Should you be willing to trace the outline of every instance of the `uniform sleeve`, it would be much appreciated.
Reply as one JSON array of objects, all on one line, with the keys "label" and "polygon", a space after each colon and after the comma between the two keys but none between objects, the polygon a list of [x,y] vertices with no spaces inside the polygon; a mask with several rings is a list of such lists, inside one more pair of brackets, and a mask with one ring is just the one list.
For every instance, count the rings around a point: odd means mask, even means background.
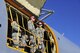
[{"label": "uniform sleeve", "polygon": [[36,35],[38,35],[38,28],[36,28]]},{"label": "uniform sleeve", "polygon": [[11,23],[11,27],[12,26],[14,30],[18,31],[18,27],[19,27],[17,23],[14,21]]},{"label": "uniform sleeve", "polygon": [[35,30],[35,28],[33,23],[30,19],[28,22],[28,29],[31,30]]},{"label": "uniform sleeve", "polygon": [[30,29],[30,27],[31,21],[29,19],[28,24],[28,29]]}]

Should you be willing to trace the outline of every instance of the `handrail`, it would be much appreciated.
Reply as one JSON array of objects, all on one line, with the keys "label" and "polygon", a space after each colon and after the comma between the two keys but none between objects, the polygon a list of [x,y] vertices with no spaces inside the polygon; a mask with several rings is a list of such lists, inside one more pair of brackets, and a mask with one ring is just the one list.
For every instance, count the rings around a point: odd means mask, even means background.
[{"label": "handrail", "polygon": [[9,3],[5,3],[10,6],[8,7],[7,11],[9,8],[9,7],[14,9],[19,13],[25,17],[23,18],[30,19],[26,17],[30,17],[28,16],[27,16],[21,12],[16,8],[15,7],[10,5]]},{"label": "handrail", "polygon": [[[13,41],[13,39],[8,37],[6,38]],[[30,46],[26,45],[26,47],[33,48]]]},{"label": "handrail", "polygon": [[[26,31],[31,34],[35,37],[37,38],[33,33],[29,31],[22,27],[18,24],[18,26],[25,30]],[[11,19],[9,17],[8,19],[11,21]],[[49,40],[44,40],[47,41],[51,41]],[[40,39],[40,38],[39,37],[39,39]]]},{"label": "handrail", "polygon": [[55,44],[56,48],[56,53],[59,53],[58,44],[56,37],[54,33],[51,29],[46,23],[45,25],[52,34],[54,36],[52,36],[54,39]]},{"label": "handrail", "polygon": [[13,22],[13,19],[11,9],[9,6],[10,15]]},{"label": "handrail", "polygon": [[[19,25],[17,25],[26,31],[31,34],[35,37],[37,38],[33,33],[27,30]],[[44,41],[48,42],[48,41],[52,42],[53,41],[47,40],[44,39]],[[11,21],[11,19],[9,17],[8,19]],[[26,46],[30,48],[32,47],[30,46]],[[36,47],[38,46],[37,44]],[[48,47],[47,50],[48,52]],[[10,39],[9,37],[8,39]],[[39,39],[40,39],[40,38],[39,37]],[[11,38],[11,40],[12,40],[12,39]]]},{"label": "handrail", "polygon": [[[11,47],[7,45],[7,47],[11,48],[11,49],[19,51],[25,53],[29,53],[24,51],[25,50],[20,50],[16,48]],[[8,44],[8,43],[7,42],[7,44]]]},{"label": "handrail", "polygon": [[[13,49],[17,50],[20,48],[14,48],[7,45],[8,47]],[[12,41],[14,40],[8,37],[7,39],[12,40]],[[30,46],[26,45],[26,47],[33,48]],[[44,49],[47,49],[47,53],[48,51],[48,46]],[[21,53],[22,52],[26,53],[26,52],[21,50]],[[49,45],[47,43],[49,42],[47,42],[46,45]],[[39,46],[38,44],[36,47]],[[39,51],[41,51],[40,49]],[[7,42],[7,44],[8,44],[8,43]],[[19,51],[20,51],[20,50],[19,50]]]},{"label": "handrail", "polygon": [[[22,27],[18,24],[18,26],[26,31],[31,34],[35,37],[36,37],[34,34]],[[12,21],[9,17],[8,20],[10,20],[12,23]]]}]

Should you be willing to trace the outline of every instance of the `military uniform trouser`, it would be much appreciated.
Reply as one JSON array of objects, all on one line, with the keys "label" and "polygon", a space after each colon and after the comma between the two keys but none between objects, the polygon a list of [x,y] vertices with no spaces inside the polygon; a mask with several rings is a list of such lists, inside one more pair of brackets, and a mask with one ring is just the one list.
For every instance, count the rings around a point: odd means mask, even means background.
[{"label": "military uniform trouser", "polygon": [[30,50],[31,53],[35,53],[36,49],[36,47],[31,45],[32,48]]}]

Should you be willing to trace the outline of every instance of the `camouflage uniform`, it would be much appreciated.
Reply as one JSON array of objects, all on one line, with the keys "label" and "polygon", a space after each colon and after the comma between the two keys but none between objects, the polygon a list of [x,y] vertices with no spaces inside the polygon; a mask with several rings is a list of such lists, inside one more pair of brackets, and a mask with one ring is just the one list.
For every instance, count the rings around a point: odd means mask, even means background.
[{"label": "camouflage uniform", "polygon": [[[36,42],[35,37],[31,35],[30,36],[30,45],[32,48],[30,50],[31,53],[34,53],[36,50],[36,46],[35,48]],[[30,20],[28,22],[28,28],[31,33],[32,31],[32,34],[36,35],[35,27],[33,22],[34,21]]]},{"label": "camouflage uniform", "polygon": [[44,37],[44,31],[46,30],[41,27],[37,27],[36,29],[38,40],[38,45],[39,43],[38,49],[41,50],[42,53],[44,53],[44,48],[45,50],[43,41]]},{"label": "camouflage uniform", "polygon": [[36,41],[35,41],[33,36],[30,36],[30,45],[32,48],[30,50],[31,53],[34,53],[36,50],[36,46],[35,48],[36,44]]},{"label": "camouflage uniform", "polygon": [[21,34],[19,33],[12,33],[12,36],[13,42],[15,46],[19,46],[19,36],[21,36]]},{"label": "camouflage uniform", "polygon": [[22,36],[21,40],[22,46],[26,46],[28,44],[25,42],[28,42],[28,38],[27,35],[22,35]]},{"label": "camouflage uniform", "polygon": [[19,44],[19,36],[21,36],[21,33],[17,31],[20,31],[20,29],[17,23],[15,22],[17,21],[13,21],[11,24],[11,25],[13,29],[12,37],[14,45],[18,46]]},{"label": "camouflage uniform", "polygon": [[36,29],[37,35],[37,37],[44,38],[44,33],[45,29],[37,27]]},{"label": "camouflage uniform", "polygon": [[19,26],[16,21],[13,21],[11,24],[12,28],[16,31],[20,30]]},{"label": "camouflage uniform", "polygon": [[32,20],[29,20],[28,22],[28,26],[29,32],[30,30],[33,34],[35,32],[35,28],[34,24]]}]

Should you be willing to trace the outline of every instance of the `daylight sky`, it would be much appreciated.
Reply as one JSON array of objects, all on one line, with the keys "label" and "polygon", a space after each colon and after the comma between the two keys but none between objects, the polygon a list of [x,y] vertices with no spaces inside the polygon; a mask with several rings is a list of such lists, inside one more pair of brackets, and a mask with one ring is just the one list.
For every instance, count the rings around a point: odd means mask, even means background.
[{"label": "daylight sky", "polygon": [[80,48],[80,0],[47,0],[47,1],[44,6],[44,8],[52,10],[56,11],[55,12],[54,14],[50,16],[45,20],[43,21],[45,22],[49,25],[60,33],[62,34],[63,33],[65,34],[63,35],[74,43],[78,45]]}]

